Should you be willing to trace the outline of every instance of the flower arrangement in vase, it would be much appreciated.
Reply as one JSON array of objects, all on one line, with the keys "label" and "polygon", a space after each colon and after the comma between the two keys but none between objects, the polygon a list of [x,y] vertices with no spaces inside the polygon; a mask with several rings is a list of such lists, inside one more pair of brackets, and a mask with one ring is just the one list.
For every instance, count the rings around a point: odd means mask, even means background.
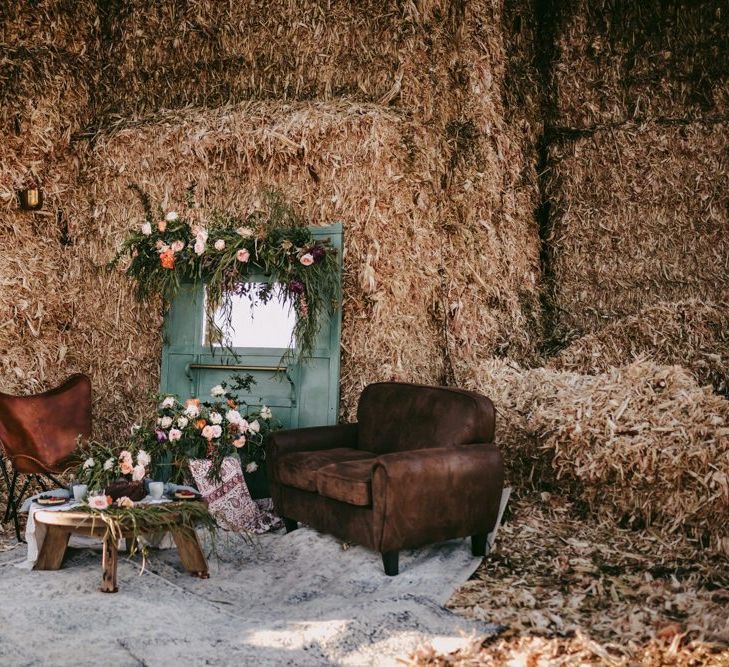
[{"label": "flower arrangement in vase", "polygon": [[[257,411],[244,411],[245,403],[241,402],[236,394],[228,390],[226,382],[211,388],[211,400],[203,401],[197,398],[190,398],[183,402],[176,396],[161,396],[152,444],[159,460],[172,460],[173,479],[179,480],[188,459],[206,459],[212,462],[207,476],[211,479],[219,479],[222,462],[227,456],[239,456],[247,472],[254,472],[265,458],[265,442],[269,433],[277,429],[278,425],[270,408],[263,406]],[[251,378],[243,381],[243,385],[251,383]],[[237,388],[242,388],[240,381]]]},{"label": "flower arrangement in vase", "polygon": [[104,497],[109,496],[113,500],[126,497],[133,501],[142,499],[145,495],[144,479],[152,462],[150,454],[145,449],[138,449],[135,454],[127,448],[118,452],[106,445],[92,440],[79,445],[78,454],[84,459],[76,473],[76,481],[86,484],[89,490],[90,499],[100,496]]}]

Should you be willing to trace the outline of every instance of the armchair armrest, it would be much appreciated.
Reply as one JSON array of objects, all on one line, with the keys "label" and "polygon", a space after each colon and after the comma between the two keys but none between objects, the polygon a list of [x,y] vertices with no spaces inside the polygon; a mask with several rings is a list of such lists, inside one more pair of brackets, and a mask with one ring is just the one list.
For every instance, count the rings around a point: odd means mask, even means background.
[{"label": "armchair armrest", "polygon": [[414,547],[459,536],[480,535],[492,531],[497,517],[504,479],[503,460],[497,446],[479,443],[453,447],[433,448],[392,453],[379,456],[374,466],[373,483],[374,536],[381,552]]},{"label": "armchair armrest", "polygon": [[356,423],[294,429],[275,432],[271,435],[267,450],[267,457],[275,458],[284,454],[297,451],[313,451],[345,447],[356,448],[358,428]]}]

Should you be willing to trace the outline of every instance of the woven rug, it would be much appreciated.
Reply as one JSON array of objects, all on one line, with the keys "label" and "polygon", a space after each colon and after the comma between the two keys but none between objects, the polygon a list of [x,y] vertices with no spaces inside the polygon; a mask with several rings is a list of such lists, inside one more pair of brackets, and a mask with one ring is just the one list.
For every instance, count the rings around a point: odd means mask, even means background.
[{"label": "woven rug", "polygon": [[457,586],[468,579],[480,561],[471,556],[468,540],[456,540],[401,554],[401,575],[385,577],[379,555],[359,547],[345,548],[338,540],[303,527],[289,534],[275,533],[258,536],[249,541],[236,534],[222,533],[217,543],[217,555],[210,555],[210,580],[198,580],[184,573],[175,550],[153,551],[141,576],[139,560],[120,559],[118,574],[120,592],[109,596],[97,591],[101,576],[100,555],[89,549],[70,550],[63,568],[56,572],[24,571],[11,565],[24,556],[23,545],[0,556],[0,665],[96,665],[242,665],[391,665],[426,641],[448,651],[465,644],[470,636],[495,632],[495,626],[469,621],[442,607]]}]

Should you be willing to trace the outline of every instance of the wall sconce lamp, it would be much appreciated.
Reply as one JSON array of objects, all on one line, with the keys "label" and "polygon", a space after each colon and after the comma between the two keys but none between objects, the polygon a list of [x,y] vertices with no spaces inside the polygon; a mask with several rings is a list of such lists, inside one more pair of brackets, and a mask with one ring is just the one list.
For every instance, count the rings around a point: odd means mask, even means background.
[{"label": "wall sconce lamp", "polygon": [[18,196],[21,209],[27,211],[35,211],[41,209],[43,202],[43,191],[38,187],[36,186],[31,188],[21,190],[18,192]]}]

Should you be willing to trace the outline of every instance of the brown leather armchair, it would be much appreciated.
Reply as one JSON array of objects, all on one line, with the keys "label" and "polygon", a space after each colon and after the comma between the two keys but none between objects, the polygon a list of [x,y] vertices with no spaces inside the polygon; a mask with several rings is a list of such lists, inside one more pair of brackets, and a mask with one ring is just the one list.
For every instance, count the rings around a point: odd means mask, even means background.
[{"label": "brown leather armchair", "polygon": [[[21,540],[17,512],[31,479],[35,479],[45,491],[44,477],[49,478],[55,485],[62,486],[53,474],[63,472],[77,463],[73,457],[79,436],[88,437],[91,432],[91,384],[89,378],[81,373],[70,377],[60,386],[40,394],[25,396],[17,396],[0,393],[0,445],[11,464],[13,473],[12,482],[9,478],[4,462],[0,455],[0,466],[8,488],[8,498],[3,523],[13,516],[17,539]],[[19,494],[14,495],[19,474],[27,476]]]},{"label": "brown leather armchair", "polygon": [[359,400],[356,423],[282,431],[273,434],[267,450],[268,472],[275,509],[283,517],[288,532],[302,523],[381,552],[386,575],[398,575],[398,550],[471,535],[473,555],[484,555],[487,535],[495,528],[503,486],[503,464],[501,454],[493,444],[496,411],[491,401],[482,395],[458,389],[388,382],[368,385]]}]

